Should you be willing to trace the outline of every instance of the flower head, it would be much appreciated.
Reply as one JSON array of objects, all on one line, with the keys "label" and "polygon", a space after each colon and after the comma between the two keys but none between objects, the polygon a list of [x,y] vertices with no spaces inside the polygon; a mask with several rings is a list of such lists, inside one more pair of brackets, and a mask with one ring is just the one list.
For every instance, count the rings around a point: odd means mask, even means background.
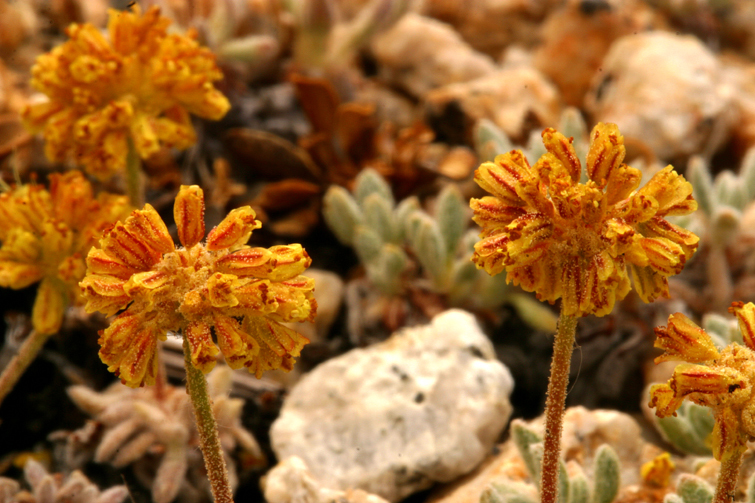
[{"label": "flower head", "polygon": [[656,363],[671,360],[679,360],[689,362],[677,366],[671,379],[665,384],[651,386],[649,407],[656,407],[656,416],[663,417],[674,415],[685,398],[697,404],[710,407],[714,411],[715,425],[712,436],[712,447],[715,458],[721,461],[730,456],[743,454],[747,441],[755,440],[755,303],[734,302],[728,310],[737,316],[745,345],[733,343],[720,351],[715,347],[709,335],[681,313],[671,314],[667,327],[655,328],[657,338],[654,346],[665,350],[664,354],[655,359]]},{"label": "flower head", "polygon": [[475,222],[482,226],[481,239],[475,246],[474,263],[492,275],[507,271],[507,280],[537,294],[538,298],[552,303],[562,297],[562,312],[568,316],[605,315],[611,311],[616,300],[622,300],[630,290],[629,271],[632,276],[635,288],[643,301],[650,302],[660,296],[668,296],[667,276],[679,273],[698,246],[698,236],[664,220],[665,216],[687,214],[697,209],[690,184],[669,165],[658,173],[639,191],[641,172],[622,163],[626,154],[623,138],[614,124],[599,123],[592,131],[586,166],[588,182],[579,184],[583,169],[572,144],[573,140],[549,128],[541,134],[547,151],[533,167],[519,150],[496,156],[495,161],[483,163],[475,173],[475,182],[493,195],[471,200]]},{"label": "flower head", "polygon": [[130,138],[141,158],[146,158],[158,151],[161,145],[183,149],[195,142],[195,134],[188,113],[215,120],[224,116],[230,106],[228,101],[211,83],[223,78],[212,53],[198,45],[193,34],[183,35],[166,33],[170,20],[161,16],[158,7],[149,8],[143,17],[137,4],[131,12],[110,11],[108,29],[110,40],[91,24],[72,24],[67,30],[70,40],[46,54],[40,56],[32,70],[32,85],[49,97],[48,101],[29,106],[21,113],[29,129],[43,132],[46,140],[46,155],[51,160],[60,162],[70,159],[81,164],[93,175],[104,178],[124,168]]},{"label": "flower head", "polygon": [[37,184],[22,185],[0,194],[0,287],[19,289],[41,281],[32,313],[33,326],[40,334],[52,334],[59,330],[66,307],[81,302],[78,284],[85,274],[85,255],[96,242],[101,232],[119,218],[126,215],[130,208],[125,197],[104,193],[94,198],[92,188],[81,172],[73,171],[64,174],[51,174],[50,179],[50,191]]},{"label": "flower head", "polygon": [[106,330],[100,332],[100,359],[127,385],[133,387],[153,384],[157,367],[156,354],[157,339],[165,340],[168,331],[181,332],[190,344],[192,365],[206,373],[214,367],[218,348],[213,341],[212,332],[229,366],[235,369],[244,366],[259,377],[266,369],[292,369],[293,361],[308,340],[280,322],[313,321],[317,305],[313,297],[314,280],[300,275],[312,262],[300,244],[259,248],[244,246],[254,230],[262,226],[249,206],[233,210],[207,237],[205,244],[201,243],[205,233],[203,190],[197,186],[181,186],[173,211],[182,248],[176,248],[166,226],[152,206],[148,204],[111,228],[100,241],[100,248],[92,249],[87,258],[87,275],[80,284],[88,312],[99,311],[111,315],[123,310]]}]

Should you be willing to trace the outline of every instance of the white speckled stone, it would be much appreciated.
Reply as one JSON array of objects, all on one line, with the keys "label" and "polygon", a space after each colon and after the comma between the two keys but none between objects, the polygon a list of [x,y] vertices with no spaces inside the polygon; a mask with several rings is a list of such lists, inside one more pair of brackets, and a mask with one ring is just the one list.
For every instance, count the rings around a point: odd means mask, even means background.
[{"label": "white speckled stone", "polygon": [[442,85],[471,80],[495,71],[496,67],[493,59],[472,49],[452,27],[440,21],[410,13],[406,15],[389,30],[375,37],[372,46],[373,53],[381,69],[383,78],[401,87],[416,97],[422,98],[429,90]]},{"label": "white speckled stone", "polygon": [[449,310],[435,317],[429,325],[401,330],[384,342],[364,349],[356,349],[324,363],[305,376],[292,390],[271,430],[272,446],[279,460],[298,455],[322,486],[338,490],[362,489],[391,501],[397,501],[436,482],[450,481],[475,468],[492,448],[512,412],[509,397],[514,384],[510,373],[495,357],[492,345],[471,314],[458,310]]},{"label": "white speckled stone", "polygon": [[586,98],[586,106],[595,122],[615,122],[625,137],[639,139],[653,150],[659,158],[666,160],[701,152],[711,154],[724,143],[736,118],[732,100],[733,88],[723,81],[722,66],[711,51],[698,38],[657,31],[622,37],[612,45],[592,83],[591,89]]},{"label": "white speckled stone", "polygon": [[388,503],[385,499],[359,489],[346,491],[341,491],[323,487],[319,481],[314,478],[301,458],[293,456],[282,461],[267,474],[263,481],[265,501],[269,503]]}]

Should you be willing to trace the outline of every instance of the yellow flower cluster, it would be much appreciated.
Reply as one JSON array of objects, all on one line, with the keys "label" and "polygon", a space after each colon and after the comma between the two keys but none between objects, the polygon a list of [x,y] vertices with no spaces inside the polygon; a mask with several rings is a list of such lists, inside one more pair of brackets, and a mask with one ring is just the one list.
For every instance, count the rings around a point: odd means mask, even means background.
[{"label": "yellow flower cluster", "polygon": [[547,151],[533,167],[519,150],[497,156],[494,162],[483,163],[475,173],[475,181],[485,190],[494,195],[471,200],[475,220],[482,228],[482,240],[475,245],[474,263],[492,275],[507,271],[507,280],[537,294],[538,298],[552,303],[562,297],[562,313],[569,316],[606,315],[613,309],[615,301],[623,299],[630,290],[629,269],[639,296],[645,303],[668,294],[667,276],[678,274],[697,248],[699,237],[665,220],[666,216],[687,214],[696,210],[691,185],[670,166],[660,171],[639,191],[641,172],[624,164],[625,150],[623,139],[616,125],[599,123],[592,131],[586,166],[588,181],[581,184],[582,168],[572,144],[573,140],[549,128],[541,134]]},{"label": "yellow flower cluster", "polygon": [[98,248],[92,249],[87,258],[87,275],[81,284],[88,312],[100,311],[110,316],[122,310],[109,327],[100,333],[100,358],[127,386],[134,387],[154,384],[157,367],[156,340],[165,340],[168,331],[180,332],[189,342],[192,365],[206,373],[214,367],[218,350],[212,338],[212,331],[230,368],[246,367],[259,378],[265,370],[281,368],[288,371],[308,340],[280,322],[313,321],[317,305],[313,297],[314,280],[300,275],[312,262],[300,244],[259,248],[245,246],[253,230],[262,226],[249,206],[233,210],[207,237],[206,244],[200,243],[205,236],[203,191],[197,186],[182,186],[174,204],[174,216],[182,248],[176,248],[164,222],[150,205],[133,212],[123,223],[119,222],[104,235]]},{"label": "yellow flower cluster", "polygon": [[697,404],[710,407],[714,411],[715,424],[712,436],[712,448],[715,458],[722,462],[732,456],[740,456],[746,448],[746,443],[755,439],[755,303],[734,302],[728,310],[738,317],[740,331],[743,336],[744,346],[734,343],[719,351],[708,334],[680,312],[669,316],[668,326],[654,329],[657,336],[655,347],[664,349],[665,353],[655,359],[656,363],[664,361],[685,361],[690,363],[678,365],[668,383],[651,386],[649,407],[656,407],[656,414],[660,417],[674,416],[685,398]]},{"label": "yellow flower cluster", "polygon": [[70,40],[38,58],[32,70],[32,86],[48,96],[49,101],[28,106],[22,113],[26,126],[35,131],[43,131],[46,142],[46,155],[50,160],[61,162],[71,160],[84,166],[89,173],[102,178],[124,169],[130,140],[141,158],[146,158],[158,151],[161,145],[183,149],[195,143],[195,133],[188,113],[215,120],[223,117],[230,107],[229,101],[211,84],[223,77],[209,49],[199,47],[194,35],[167,34],[169,20],[161,15],[157,7],[152,7],[142,16],[137,4],[131,13],[111,10],[108,26],[110,41],[91,24],[73,24],[67,30]]},{"label": "yellow flower cluster", "polygon": [[0,287],[19,289],[41,281],[32,313],[33,328],[40,334],[52,334],[59,330],[66,307],[80,302],[78,282],[85,276],[85,255],[97,241],[103,230],[130,211],[126,197],[103,193],[94,199],[92,188],[81,172],[74,171],[50,176],[50,190],[35,184],[20,186],[0,195]]}]

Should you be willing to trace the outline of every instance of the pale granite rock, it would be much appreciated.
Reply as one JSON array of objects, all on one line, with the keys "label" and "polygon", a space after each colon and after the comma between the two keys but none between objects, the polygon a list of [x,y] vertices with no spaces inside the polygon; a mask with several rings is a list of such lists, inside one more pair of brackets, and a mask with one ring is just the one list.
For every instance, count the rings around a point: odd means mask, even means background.
[{"label": "pale granite rock", "polygon": [[450,481],[475,468],[493,446],[512,412],[509,397],[514,385],[509,371],[497,360],[491,343],[483,333],[472,315],[460,310],[449,310],[435,317],[429,325],[404,329],[382,343],[363,349],[356,349],[324,363],[302,378],[292,390],[271,430],[271,443],[279,460],[298,455],[322,486],[337,490],[362,489],[391,501],[397,501],[436,482]]},{"label": "pale granite rock", "polygon": [[360,489],[343,491],[323,487],[318,480],[314,478],[303,460],[295,455],[282,461],[264,477],[263,482],[265,500],[269,503],[388,503],[385,499],[373,494],[368,493]]},{"label": "pale granite rock", "polygon": [[448,85],[430,92],[425,99],[430,116],[442,117],[450,105],[452,111],[460,107],[472,125],[483,118],[493,121],[511,138],[525,140],[532,126],[555,126],[558,121],[561,108],[558,90],[543,74],[530,66],[523,65],[503,68],[495,73],[467,82]]},{"label": "pale granite rock", "polygon": [[624,136],[640,140],[653,150],[658,157],[667,160],[699,153],[710,156],[727,139],[736,115],[732,102],[733,88],[723,81],[721,65],[712,52],[693,36],[680,36],[665,32],[648,32],[622,37],[612,45],[593,81],[585,102],[594,121],[616,122]]},{"label": "pale granite rock", "polygon": [[402,88],[416,97],[422,97],[433,88],[452,83],[468,81],[493,72],[497,69],[494,61],[488,56],[477,52],[466,43],[452,27],[441,22],[409,12],[394,27],[374,38],[371,47],[381,71],[381,77],[389,82]]}]

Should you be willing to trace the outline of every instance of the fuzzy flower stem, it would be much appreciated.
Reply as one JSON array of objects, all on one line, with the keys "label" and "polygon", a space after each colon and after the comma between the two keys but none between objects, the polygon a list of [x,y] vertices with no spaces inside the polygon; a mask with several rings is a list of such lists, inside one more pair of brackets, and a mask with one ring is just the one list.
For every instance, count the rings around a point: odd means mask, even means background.
[{"label": "fuzzy flower stem", "polygon": [[560,448],[567,390],[569,378],[571,358],[576,334],[577,317],[565,315],[562,309],[558,324],[558,328],[554,343],[554,350],[547,393],[545,416],[544,452],[542,461],[541,480],[541,503],[556,503],[558,499],[558,483],[560,452]]},{"label": "fuzzy flower stem", "polygon": [[28,367],[35,358],[41,349],[52,334],[41,334],[36,331],[32,331],[28,336],[21,346],[18,353],[14,356],[8,366],[4,369],[0,375],[0,405],[10,392]]},{"label": "fuzzy flower stem", "polygon": [[736,452],[731,455],[724,458],[721,464],[715,492],[712,503],[731,503],[734,501],[743,452]]},{"label": "fuzzy flower stem", "polygon": [[219,438],[217,424],[212,409],[212,404],[208,391],[207,383],[203,373],[192,364],[190,347],[188,339],[184,337],[183,346],[185,362],[187,385],[187,390],[194,408],[196,422],[206,469],[215,503],[233,503],[233,494],[225,461],[223,455]]},{"label": "fuzzy flower stem", "polygon": [[126,162],[126,173],[127,191],[130,204],[136,208],[140,208],[144,206],[144,199],[143,186],[141,182],[141,164],[139,156],[134,145],[133,139],[128,138],[128,150]]}]

